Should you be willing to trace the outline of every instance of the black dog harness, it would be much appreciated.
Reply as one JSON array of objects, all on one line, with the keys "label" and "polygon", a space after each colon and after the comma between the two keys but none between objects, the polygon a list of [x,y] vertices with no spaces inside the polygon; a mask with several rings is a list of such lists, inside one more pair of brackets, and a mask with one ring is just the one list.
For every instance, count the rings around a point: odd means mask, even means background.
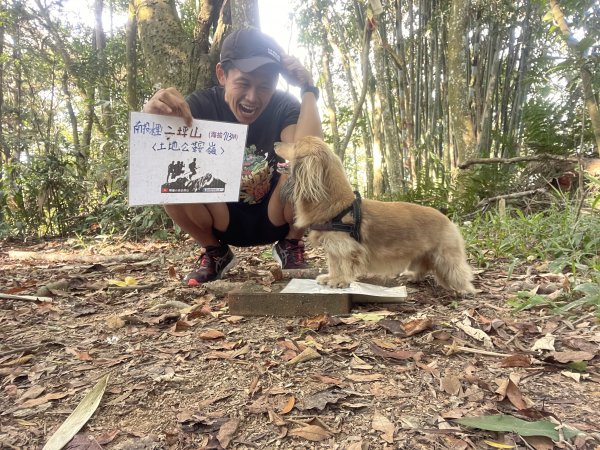
[{"label": "black dog harness", "polygon": [[[346,208],[329,221],[324,223],[317,224],[313,224],[309,227],[313,230],[324,231],[340,231],[349,233],[352,238],[359,242],[361,241],[360,227],[361,225],[361,197],[359,191],[354,191],[355,197],[356,197],[350,206]],[[342,219],[347,213],[352,213],[354,219],[354,223],[343,223]]]}]

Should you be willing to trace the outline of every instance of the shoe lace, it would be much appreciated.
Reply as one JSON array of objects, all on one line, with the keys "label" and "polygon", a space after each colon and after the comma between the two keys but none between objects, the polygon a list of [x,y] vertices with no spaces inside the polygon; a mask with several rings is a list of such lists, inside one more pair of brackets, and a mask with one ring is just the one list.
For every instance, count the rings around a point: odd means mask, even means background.
[{"label": "shoe lace", "polygon": [[296,244],[291,243],[288,249],[292,256],[294,261],[297,263],[303,263],[304,261],[304,250],[303,246]]},{"label": "shoe lace", "polygon": [[198,264],[199,268],[207,268],[207,269],[211,267],[211,258],[208,254],[204,253],[199,259]]}]

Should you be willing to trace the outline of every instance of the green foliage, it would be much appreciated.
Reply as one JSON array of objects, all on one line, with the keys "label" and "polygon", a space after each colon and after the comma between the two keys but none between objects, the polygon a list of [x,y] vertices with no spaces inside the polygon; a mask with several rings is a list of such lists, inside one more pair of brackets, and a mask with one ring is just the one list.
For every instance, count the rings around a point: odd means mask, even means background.
[{"label": "green foliage", "polygon": [[473,428],[501,432],[505,432],[516,433],[522,436],[544,436],[555,441],[560,440],[562,435],[566,440],[570,440],[582,432],[574,428],[566,426],[561,428],[561,435],[556,428],[556,424],[548,420],[526,421],[512,416],[504,415],[491,415],[489,416],[465,417],[455,420],[459,424]]},{"label": "green foliage", "polygon": [[600,223],[596,213],[577,215],[576,205],[567,204],[567,208],[559,209],[556,205],[544,211],[527,215],[519,210],[509,211],[504,217],[495,211],[489,211],[462,226],[468,254],[480,265],[486,265],[487,261],[504,259],[516,265],[520,262],[547,262],[549,270],[567,274],[574,286],[572,292],[564,294],[561,298],[552,300],[545,296],[528,292],[521,292],[509,303],[518,311],[543,306],[551,308],[557,314],[571,314],[583,308],[591,307],[600,315]]},{"label": "green foliage", "polygon": [[[32,235],[60,235],[66,232],[73,217],[79,214],[82,196],[81,181],[76,177],[73,159],[65,154],[60,154],[37,157],[27,164],[18,163],[5,166],[6,176],[4,180],[6,187],[2,202],[6,205],[3,228],[0,232],[15,236],[24,237]],[[14,182],[19,178],[19,183]]]},{"label": "green foliage", "polygon": [[586,267],[595,270],[600,270],[600,257],[597,252],[600,247],[600,238],[598,217],[593,214],[577,216],[574,206],[563,209],[553,206],[543,211],[527,215],[519,210],[508,212],[506,216],[502,216],[495,211],[490,211],[474,219],[466,229],[465,237],[467,242],[477,242],[488,250],[488,256],[492,258],[517,258],[525,260],[553,261],[551,268],[558,272],[564,269],[575,270]]}]

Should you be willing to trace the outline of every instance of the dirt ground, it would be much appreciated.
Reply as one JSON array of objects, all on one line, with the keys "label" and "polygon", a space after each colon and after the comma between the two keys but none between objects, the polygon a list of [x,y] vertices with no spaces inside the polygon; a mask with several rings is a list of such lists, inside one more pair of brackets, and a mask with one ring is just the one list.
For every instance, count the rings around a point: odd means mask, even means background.
[{"label": "dirt ground", "polygon": [[[67,448],[88,449],[472,449],[500,448],[539,449],[565,448],[600,449],[600,342],[599,323],[591,311],[580,311],[576,317],[559,317],[544,309],[533,308],[516,313],[507,302],[521,289],[554,296],[567,286],[563,276],[548,274],[543,265],[517,268],[509,280],[504,262],[492,261],[487,268],[476,270],[476,295],[461,300],[436,287],[433,281],[408,285],[408,297],[398,304],[355,304],[351,315],[330,317],[242,317],[229,314],[226,291],[243,282],[263,285],[267,295],[277,267],[267,247],[235,249],[240,262],[223,282],[191,289],[180,282],[200,250],[192,244],[105,242],[99,239],[93,246],[74,240],[20,244],[4,242],[0,251],[0,448],[40,449],[98,381],[109,373],[106,389],[95,412]],[[462,417],[500,416],[553,423],[560,437],[568,425],[582,432],[568,441],[508,432],[486,431],[457,423]],[[326,266],[318,251],[308,248],[308,260],[315,267]],[[44,302],[26,297],[35,295],[50,298]]]}]

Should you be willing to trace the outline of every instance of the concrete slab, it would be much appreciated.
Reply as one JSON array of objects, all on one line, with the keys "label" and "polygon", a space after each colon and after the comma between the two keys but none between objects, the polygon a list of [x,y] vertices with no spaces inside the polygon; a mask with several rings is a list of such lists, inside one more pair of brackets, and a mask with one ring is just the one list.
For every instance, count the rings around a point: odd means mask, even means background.
[{"label": "concrete slab", "polygon": [[279,293],[288,282],[275,283],[266,290],[264,286],[246,284],[228,292],[227,297],[230,313],[234,315],[249,316],[277,316],[281,317],[302,316],[312,316],[320,314],[340,315],[351,313],[351,296],[345,293],[327,294],[285,294]]}]

